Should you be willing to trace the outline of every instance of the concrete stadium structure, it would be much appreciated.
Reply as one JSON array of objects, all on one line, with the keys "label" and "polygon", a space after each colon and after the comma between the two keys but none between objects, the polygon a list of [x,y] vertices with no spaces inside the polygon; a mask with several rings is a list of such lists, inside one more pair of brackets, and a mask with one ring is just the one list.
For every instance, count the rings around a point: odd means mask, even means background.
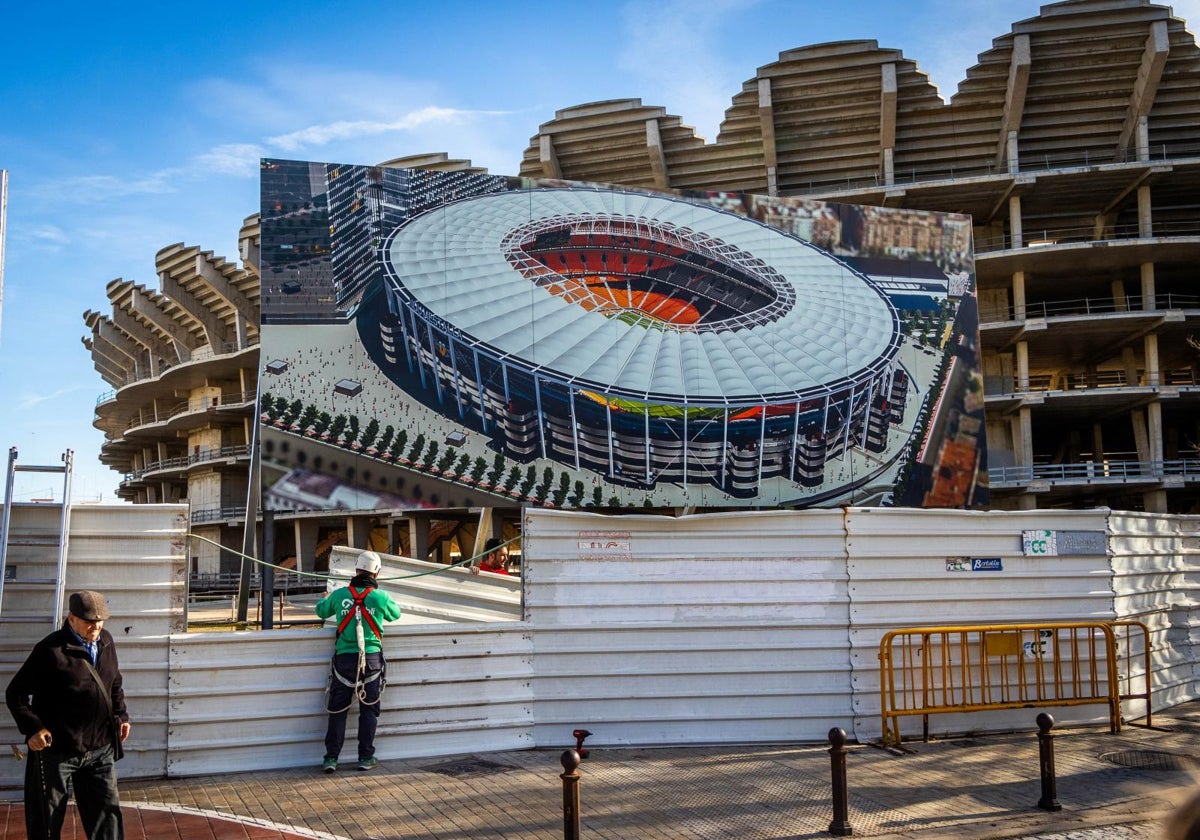
[{"label": "concrete stadium structure", "polygon": [[1005,508],[1110,506],[1115,508],[1183,512],[1200,510],[1200,355],[1187,338],[1200,332],[1200,303],[1195,268],[1200,258],[1200,59],[1195,39],[1168,7],[1136,0],[1075,0],[1050,5],[995,39],[946,104],[913,59],[870,40],[800,47],[759,68],[732,100],[715,143],[707,144],[677,117],[635,99],[590,103],[560,110],[530,141],[519,174],[657,188],[724,190],[969,214],[974,221],[992,503]]},{"label": "concrete stadium structure", "polygon": [[413,218],[397,229],[383,247],[390,313],[391,363],[402,362],[460,421],[471,416],[513,458],[550,457],[606,476],[609,481],[647,487],[661,480],[713,484],[734,495],[754,496],[763,478],[781,475],[805,485],[820,484],[825,461],[856,445],[882,453],[895,404],[903,406],[907,379],[897,360],[902,334],[896,310],[870,279],[812,245],[751,218],[673,196],[616,190],[538,187],[458,200]]},{"label": "concrete stadium structure", "polygon": [[114,389],[98,397],[94,425],[105,434],[100,461],[123,474],[117,496],[133,503],[188,502],[192,532],[213,542],[191,541],[190,572],[221,572],[220,545],[241,549],[251,462],[251,441],[256,412],[259,348],[258,216],[246,218],[239,233],[240,267],[199,248],[176,244],[158,251],[155,262],[160,292],[118,278],[107,285],[111,315],[89,310],[82,316],[92,335],[83,338],[98,373]]},{"label": "concrete stadium structure", "polygon": [[[706,143],[677,116],[633,98],[563,108],[534,135],[520,165],[520,175],[672,189],[716,189],[968,214],[973,218],[985,383],[992,506],[1005,508],[1090,507],[1182,512],[1200,510],[1200,355],[1187,339],[1200,333],[1200,297],[1194,283],[1200,257],[1200,55],[1195,38],[1169,8],[1139,0],[1075,0],[1050,5],[996,38],[946,103],[911,58],[867,40],[797,47],[758,69],[733,97],[716,142]],[[105,462],[132,472],[134,443],[106,406],[112,395],[102,398],[96,417],[111,439]],[[384,164],[478,174],[480,169],[442,154],[397,159]],[[96,361],[111,374],[132,363],[129,355]]]}]

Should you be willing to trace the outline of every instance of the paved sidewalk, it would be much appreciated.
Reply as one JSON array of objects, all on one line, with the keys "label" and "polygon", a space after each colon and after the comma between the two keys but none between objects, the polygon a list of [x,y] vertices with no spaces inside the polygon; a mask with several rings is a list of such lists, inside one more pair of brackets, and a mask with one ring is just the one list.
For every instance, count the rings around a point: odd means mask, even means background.
[{"label": "paved sidewalk", "polygon": [[[905,755],[871,746],[851,746],[848,758],[849,821],[855,837],[938,839],[1037,837],[1041,840],[1130,840],[1155,837],[1159,821],[1184,797],[1200,788],[1200,700],[1154,716],[1155,729],[1130,724],[1115,737],[1104,726],[1055,730],[1057,798],[1063,809],[1055,814],[1036,808],[1041,792],[1034,709],[1030,711],[1030,732],[906,744],[914,752]],[[535,750],[438,759],[386,760],[370,774],[347,768],[329,776],[313,769],[166,780],[123,781],[122,798],[132,812],[170,808],[210,817],[213,825],[202,833],[178,832],[178,838],[350,838],[354,840],[493,838],[528,840],[563,837],[561,750]],[[832,813],[829,746],[778,746],[621,750],[595,749],[579,769],[583,837],[589,840],[761,840],[827,837]],[[24,837],[16,807],[0,804],[0,828],[8,818],[7,840]],[[217,819],[249,818],[254,831],[215,825]],[[144,836],[172,840],[177,835],[165,833]]]}]

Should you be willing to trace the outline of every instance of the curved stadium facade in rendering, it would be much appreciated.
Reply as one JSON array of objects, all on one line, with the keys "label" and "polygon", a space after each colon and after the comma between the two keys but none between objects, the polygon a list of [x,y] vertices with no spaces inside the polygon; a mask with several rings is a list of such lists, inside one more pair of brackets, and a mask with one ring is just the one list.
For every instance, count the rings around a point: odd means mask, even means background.
[{"label": "curved stadium facade in rendering", "polygon": [[453,200],[405,220],[382,245],[389,316],[381,323],[388,363],[404,366],[446,415],[489,434],[500,451],[519,460],[548,458],[604,476],[607,481],[646,489],[659,483],[710,484],[740,498],[755,495],[763,479],[780,477],[814,489],[824,482],[825,463],[853,448],[881,454],[887,447],[888,428],[903,415],[909,379],[897,360],[904,335],[896,309],[870,279],[809,242],[746,216],[674,196],[603,188],[540,187]]}]

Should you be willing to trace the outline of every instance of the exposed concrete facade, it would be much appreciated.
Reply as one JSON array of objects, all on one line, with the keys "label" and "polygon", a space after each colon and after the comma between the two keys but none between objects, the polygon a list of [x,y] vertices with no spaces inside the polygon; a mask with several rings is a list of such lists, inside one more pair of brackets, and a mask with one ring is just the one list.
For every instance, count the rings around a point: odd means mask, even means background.
[{"label": "exposed concrete facade", "polygon": [[[156,256],[159,292],[118,278],[107,285],[111,314],[87,311],[83,316],[92,336],[83,338],[98,372],[113,389],[98,399],[94,425],[105,434],[100,461],[124,474],[116,493],[134,503],[188,502],[193,533],[224,546],[240,549],[251,461],[250,446],[257,392],[259,329],[258,216],[245,219],[239,235],[241,267],[194,247],[178,244],[162,249]],[[192,573],[221,571],[220,549],[208,542],[193,539],[189,545],[189,568]]]},{"label": "exposed concrete facade", "polygon": [[829,43],[790,50],[759,70],[733,98],[715,143],[707,144],[677,117],[635,99],[590,103],[561,110],[533,136],[521,162],[520,175],[679,189],[725,190],[970,214],[974,218],[993,504],[1002,508],[1109,505],[1114,508],[1185,512],[1200,510],[1200,356],[1186,338],[1200,332],[1200,293],[1195,280],[1200,251],[1200,54],[1191,32],[1167,8],[1138,0],[1073,0],[1043,7],[1040,16],[1016,23],[981,56],[947,104],[911,58],[871,41]]}]

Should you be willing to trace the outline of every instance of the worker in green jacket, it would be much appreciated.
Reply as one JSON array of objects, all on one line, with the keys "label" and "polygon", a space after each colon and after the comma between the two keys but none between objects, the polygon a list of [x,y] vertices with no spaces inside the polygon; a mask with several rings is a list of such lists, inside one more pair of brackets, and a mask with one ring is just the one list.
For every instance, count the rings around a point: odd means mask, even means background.
[{"label": "worker in green jacket", "polygon": [[348,585],[334,590],[316,604],[315,613],[322,618],[334,617],[338,621],[336,642],[326,699],[328,718],[323,769],[327,774],[336,771],[344,740],[348,712],[356,696],[359,703],[358,732],[358,769],[368,771],[377,766],[374,745],[382,692],[385,682],[385,663],[382,649],[383,623],[400,618],[401,609],[388,594],[377,589],[377,577],[382,565],[381,557],[374,551],[363,551],[355,563],[355,575]]}]

